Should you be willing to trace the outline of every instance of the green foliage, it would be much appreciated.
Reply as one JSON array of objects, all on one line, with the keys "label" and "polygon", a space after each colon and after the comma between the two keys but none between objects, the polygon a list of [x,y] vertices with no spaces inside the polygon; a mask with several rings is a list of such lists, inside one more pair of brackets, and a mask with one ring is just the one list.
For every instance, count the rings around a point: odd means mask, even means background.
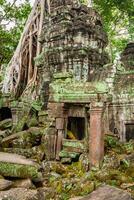
[{"label": "green foliage", "polygon": [[[109,40],[109,44],[108,51],[111,57],[111,61],[113,61],[115,57],[116,53],[120,53],[124,48],[129,41],[134,40],[134,27],[133,23],[134,19],[134,1],[132,0],[93,0],[92,3],[93,3],[93,7],[101,14],[103,20],[104,28],[108,35]],[[81,0],[81,3],[85,4],[89,4],[87,3],[91,0]]]},{"label": "green foliage", "polygon": [[87,0],[81,0],[79,1],[83,4],[87,4]]},{"label": "green foliage", "polygon": [[111,148],[113,148],[117,146],[118,144],[119,143],[117,138],[110,136],[106,136],[105,139],[105,146]]},{"label": "green foliage", "polygon": [[102,17],[103,18],[104,26],[105,29],[108,34],[109,38],[109,51],[111,55],[111,60],[113,60],[117,52],[121,52],[129,41],[134,39],[134,28],[133,24],[134,14],[134,1],[132,0],[94,0],[94,7],[98,10]]},{"label": "green foliage", "polygon": [[124,143],[122,146],[124,152],[128,154],[130,154],[134,152],[134,142],[132,141],[127,142],[129,143]]},{"label": "green foliage", "polygon": [[17,0],[12,3],[6,1],[8,0],[0,0],[0,48],[0,66],[5,63],[8,63],[10,60],[17,45],[21,34],[25,23],[31,9],[31,7],[28,0],[24,0],[22,4],[18,5],[16,4]]},{"label": "green foliage", "polygon": [[125,168],[128,168],[130,165],[129,161],[125,159],[122,160],[122,164],[123,164]]}]

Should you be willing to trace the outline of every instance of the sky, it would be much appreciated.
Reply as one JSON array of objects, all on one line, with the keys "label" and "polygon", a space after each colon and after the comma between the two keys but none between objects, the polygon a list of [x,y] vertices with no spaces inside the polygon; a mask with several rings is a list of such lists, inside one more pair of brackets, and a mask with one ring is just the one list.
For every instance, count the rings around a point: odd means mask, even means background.
[{"label": "sky", "polygon": [[[6,29],[9,30],[14,26],[14,22],[11,22],[7,25],[6,25]],[[26,0],[16,0],[16,6],[18,3],[18,5],[24,2]],[[29,1],[31,4],[32,7],[33,5],[35,0],[29,0]],[[12,4],[14,0],[8,0],[6,1]],[[7,23],[8,22],[3,20],[3,24],[7,24]]]},{"label": "sky", "polygon": [[[24,0],[23,0],[17,0],[17,2],[15,3],[20,4],[24,2]],[[31,4],[32,6],[34,2],[34,0],[29,0]],[[8,0],[6,1],[12,3],[14,1],[12,0]]]},{"label": "sky", "polygon": [[31,4],[32,6],[34,2],[34,0],[30,0]]}]

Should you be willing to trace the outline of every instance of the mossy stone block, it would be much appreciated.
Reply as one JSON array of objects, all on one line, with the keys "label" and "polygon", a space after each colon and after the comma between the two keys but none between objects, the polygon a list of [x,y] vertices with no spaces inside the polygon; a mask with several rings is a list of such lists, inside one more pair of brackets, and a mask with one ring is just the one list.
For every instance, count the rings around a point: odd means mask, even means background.
[{"label": "mossy stone block", "polygon": [[0,174],[6,177],[11,177],[26,178],[32,178],[30,179],[35,180],[41,178],[41,174],[42,173],[38,172],[38,168],[36,166],[24,165],[20,164],[8,163],[4,162],[0,162]]}]

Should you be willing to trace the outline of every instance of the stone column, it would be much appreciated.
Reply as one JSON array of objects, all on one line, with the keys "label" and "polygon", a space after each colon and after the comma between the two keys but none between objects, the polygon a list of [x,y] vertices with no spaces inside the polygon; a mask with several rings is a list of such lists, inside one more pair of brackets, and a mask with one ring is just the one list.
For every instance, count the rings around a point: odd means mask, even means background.
[{"label": "stone column", "polygon": [[22,112],[20,108],[18,107],[11,107],[12,117],[14,127],[15,126],[15,124],[16,126],[19,121],[20,115],[21,117],[21,112]]},{"label": "stone column", "polygon": [[103,160],[104,154],[104,138],[103,123],[102,119],[103,115],[103,103],[97,103],[93,105],[91,105],[90,116],[90,127],[89,144],[89,160],[92,168],[92,166],[94,166],[99,167],[101,164]]},{"label": "stone column", "polygon": [[104,128],[104,133],[109,133],[110,132],[109,127],[109,103],[106,103],[105,108],[105,115]]},{"label": "stone column", "polygon": [[56,122],[57,136],[57,140],[56,155],[56,160],[60,160],[59,154],[62,148],[62,141],[64,137],[64,118],[56,118]]}]

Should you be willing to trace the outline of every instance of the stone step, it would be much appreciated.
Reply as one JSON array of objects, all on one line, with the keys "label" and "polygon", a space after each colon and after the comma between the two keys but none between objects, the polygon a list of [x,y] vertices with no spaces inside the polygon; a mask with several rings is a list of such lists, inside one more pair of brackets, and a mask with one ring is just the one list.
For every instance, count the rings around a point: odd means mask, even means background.
[{"label": "stone step", "polygon": [[86,144],[85,146],[84,141],[76,140],[63,139],[63,144],[62,142],[63,146],[63,150],[70,152],[82,153],[86,151]]},{"label": "stone step", "polygon": [[80,153],[72,152],[70,152],[63,150],[59,153],[59,157],[62,158],[66,158],[77,159],[80,155]]},{"label": "stone step", "polygon": [[62,158],[61,161],[62,164],[71,164],[72,160],[72,158]]}]

